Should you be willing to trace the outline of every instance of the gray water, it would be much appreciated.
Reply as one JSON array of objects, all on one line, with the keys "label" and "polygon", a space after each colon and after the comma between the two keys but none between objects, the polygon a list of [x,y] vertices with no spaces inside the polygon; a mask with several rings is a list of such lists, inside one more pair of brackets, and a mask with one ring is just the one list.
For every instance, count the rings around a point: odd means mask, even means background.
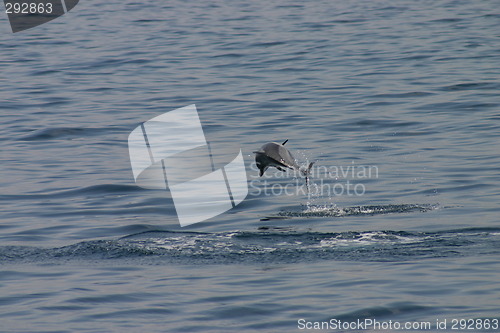
[{"label": "gray water", "polygon": [[[0,324],[2,332],[299,332],[298,320],[315,321],[373,319],[381,321],[415,322],[445,320],[449,331],[453,319],[499,319],[500,217],[500,135],[500,3],[496,1],[328,1],[293,2],[281,1],[181,1],[157,2],[81,1],[71,12],[51,22],[14,35],[4,19],[1,38],[0,147]],[[244,153],[251,194],[235,208],[208,221],[180,228],[169,191],[139,189],[134,183],[127,148],[127,135],[139,124],[165,112],[196,103],[208,142],[221,152]],[[253,154],[264,142],[285,140],[300,164],[313,160],[317,168],[372,166],[378,173],[369,177],[333,175],[326,180],[333,184],[362,184],[364,191],[359,195],[317,192],[273,195],[271,190],[288,186],[293,190],[303,187],[303,179],[274,172],[261,179],[252,165]],[[311,178],[311,192],[320,188],[325,176],[318,173]],[[223,153],[216,156],[220,166],[228,161]]]}]

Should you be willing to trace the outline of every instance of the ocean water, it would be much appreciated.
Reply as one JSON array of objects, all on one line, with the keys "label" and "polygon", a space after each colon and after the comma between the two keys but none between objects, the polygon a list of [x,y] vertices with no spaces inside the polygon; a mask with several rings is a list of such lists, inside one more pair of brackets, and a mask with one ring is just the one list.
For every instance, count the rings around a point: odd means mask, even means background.
[{"label": "ocean water", "polygon": [[[376,320],[380,322],[432,323],[431,331],[446,320],[446,329],[458,331],[499,331],[493,324],[500,316],[500,29],[500,3],[496,1],[234,1],[82,1],[68,14],[36,28],[12,35],[5,15],[0,42],[0,332],[302,332],[300,322]],[[140,189],[134,182],[127,149],[127,135],[141,123],[161,113],[196,103],[207,139],[215,149],[215,161],[220,166],[241,149],[245,159],[250,192],[245,201],[232,210],[204,222],[180,228],[169,191]],[[315,160],[309,192],[305,191],[303,178],[270,170],[260,179],[251,154],[267,141],[285,141],[301,165]],[[359,331],[329,327],[319,331]],[[392,331],[383,327],[366,327],[370,331]],[[461,329],[459,319],[467,320],[467,328]]]}]

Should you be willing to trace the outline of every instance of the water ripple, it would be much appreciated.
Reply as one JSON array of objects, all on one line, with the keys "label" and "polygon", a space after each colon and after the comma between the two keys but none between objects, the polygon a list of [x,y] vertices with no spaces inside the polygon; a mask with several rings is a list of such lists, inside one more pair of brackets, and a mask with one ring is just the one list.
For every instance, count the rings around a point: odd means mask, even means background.
[{"label": "water ripple", "polygon": [[500,229],[488,228],[474,228],[433,232],[376,231],[354,232],[319,232],[295,230],[291,228],[280,228],[262,227],[257,231],[240,231],[221,233],[206,233],[163,231],[146,231],[113,240],[86,241],[58,248],[41,248],[22,246],[8,246],[0,247],[0,260],[11,262],[41,262],[121,259],[138,263],[216,264],[281,262],[286,263],[320,261],[324,260],[397,262],[416,259],[499,254],[500,248],[492,246],[499,241]]}]

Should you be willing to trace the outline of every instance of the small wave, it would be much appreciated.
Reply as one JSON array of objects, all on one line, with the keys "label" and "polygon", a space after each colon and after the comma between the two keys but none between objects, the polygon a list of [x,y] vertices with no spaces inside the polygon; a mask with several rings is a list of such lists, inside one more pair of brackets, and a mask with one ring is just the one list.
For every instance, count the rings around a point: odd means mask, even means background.
[{"label": "small wave", "polygon": [[40,193],[18,194],[14,194],[0,195],[0,201],[19,200],[29,200],[50,199],[74,197],[91,194],[96,195],[101,194],[126,194],[128,193],[142,191],[143,189],[134,185],[118,184],[101,184],[97,185],[93,185],[74,189],[69,189],[50,191],[41,191]]},{"label": "small wave", "polygon": [[447,18],[435,19],[428,22],[443,23],[454,23],[463,21],[463,19],[462,18],[450,17],[451,18]]},{"label": "small wave", "polygon": [[423,306],[411,303],[401,302],[396,302],[384,307],[380,306],[376,307],[371,307],[365,308],[348,313],[338,315],[337,318],[343,321],[355,321],[361,318],[369,318],[390,317],[395,315],[410,314],[416,314],[420,313],[425,312],[435,311],[435,308],[428,306]]},{"label": "small wave", "polygon": [[278,216],[273,216],[264,218],[261,220],[267,220],[298,217],[338,217],[362,215],[373,215],[395,213],[426,212],[440,208],[439,204],[395,204],[393,205],[377,205],[365,206],[343,207],[324,205],[308,205],[304,210],[298,211],[283,211],[278,213]]},{"label": "small wave", "polygon": [[81,135],[85,129],[81,128],[49,128],[47,129],[37,130],[30,134],[21,138],[22,141],[30,141],[45,140],[54,139],[62,137],[77,136]]},{"label": "small wave", "polygon": [[376,261],[395,262],[418,259],[480,255],[498,255],[500,251],[497,245],[500,237],[500,228],[465,229],[436,232],[376,231],[352,232],[307,232],[295,230],[291,228],[273,228],[265,227],[255,231],[239,231],[220,233],[206,233],[163,231],[148,231],[130,235],[119,239],[88,241],[62,247],[45,249],[33,247],[9,246],[0,247],[0,262],[41,262],[91,260],[125,260],[137,263],[156,264],[174,263],[179,264],[227,264],[248,263],[252,264],[310,262],[325,260],[342,261]]},{"label": "small wave", "polygon": [[369,97],[374,98],[406,98],[421,97],[425,97],[434,95],[433,93],[420,91],[414,91],[412,92],[397,93],[387,94],[389,93],[381,94],[377,94]]},{"label": "small wave", "polygon": [[497,90],[500,88],[500,84],[496,82],[471,82],[467,83],[462,83],[451,85],[445,86],[440,89],[443,91],[455,91],[476,90]]},{"label": "small wave", "polygon": [[86,137],[91,136],[98,135],[102,133],[110,133],[120,129],[109,127],[111,128],[97,128],[75,127],[54,127],[52,128],[47,128],[36,130],[25,136],[20,138],[19,140],[24,141],[35,141],[52,140],[65,138],[66,139],[70,139],[80,137]]}]

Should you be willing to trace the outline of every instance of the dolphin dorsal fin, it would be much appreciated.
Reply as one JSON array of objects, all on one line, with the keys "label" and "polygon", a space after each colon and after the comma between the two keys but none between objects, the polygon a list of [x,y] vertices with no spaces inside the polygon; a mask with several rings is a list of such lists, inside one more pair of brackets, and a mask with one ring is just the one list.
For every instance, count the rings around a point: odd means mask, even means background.
[{"label": "dolphin dorsal fin", "polygon": [[287,139],[281,144],[284,145],[288,142],[288,139]]}]

